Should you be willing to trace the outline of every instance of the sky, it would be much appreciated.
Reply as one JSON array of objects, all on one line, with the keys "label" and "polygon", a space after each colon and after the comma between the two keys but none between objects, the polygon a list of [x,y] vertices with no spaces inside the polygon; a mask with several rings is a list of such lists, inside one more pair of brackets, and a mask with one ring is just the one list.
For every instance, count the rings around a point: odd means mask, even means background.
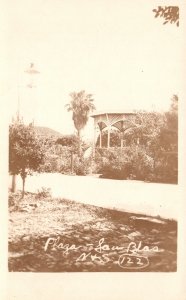
[{"label": "sky", "polygon": [[[8,0],[3,12],[6,23],[6,60],[8,67],[5,72],[5,80],[2,86],[2,95],[9,108],[7,111],[9,120],[15,114],[18,108],[18,98],[20,112],[26,123],[33,119],[36,125],[46,126],[65,134],[75,133],[71,114],[64,107],[69,101],[71,92],[83,90],[92,94],[98,111],[139,109],[152,110],[167,110],[170,105],[170,100],[173,94],[179,94],[182,87],[180,79],[183,69],[183,51],[180,27],[173,24],[163,25],[163,19],[154,17],[152,10],[158,5],[153,1],[143,0],[126,1],[122,0],[96,0],[92,1],[78,0]],[[26,72],[31,62],[40,73],[34,76],[34,88],[27,87],[31,80],[30,76]],[[87,136],[92,134],[93,124],[90,120],[83,134]]]}]

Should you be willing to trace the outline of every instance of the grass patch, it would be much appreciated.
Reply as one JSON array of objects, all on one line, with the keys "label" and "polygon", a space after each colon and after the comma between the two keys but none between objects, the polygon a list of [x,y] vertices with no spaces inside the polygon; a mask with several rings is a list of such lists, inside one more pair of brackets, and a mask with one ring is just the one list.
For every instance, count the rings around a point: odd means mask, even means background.
[{"label": "grass patch", "polygon": [[10,194],[9,203],[9,271],[24,272],[107,272],[128,272],[133,271],[138,272],[142,271],[149,272],[171,272],[176,271],[177,251],[177,223],[172,220],[164,220],[160,218],[148,218],[146,216],[112,210],[75,202],[70,200],[58,198],[51,198],[49,193],[39,196],[28,192],[23,200],[19,192],[15,194]]}]

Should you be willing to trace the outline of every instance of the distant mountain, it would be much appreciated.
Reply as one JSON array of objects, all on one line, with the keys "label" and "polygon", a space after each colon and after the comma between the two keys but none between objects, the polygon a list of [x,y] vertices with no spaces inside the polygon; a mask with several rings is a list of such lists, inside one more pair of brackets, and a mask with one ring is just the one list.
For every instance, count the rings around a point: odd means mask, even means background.
[{"label": "distant mountain", "polygon": [[37,126],[36,125],[35,129],[38,134],[42,136],[51,137],[53,137],[58,138],[63,136],[62,134],[52,129],[47,127]]}]

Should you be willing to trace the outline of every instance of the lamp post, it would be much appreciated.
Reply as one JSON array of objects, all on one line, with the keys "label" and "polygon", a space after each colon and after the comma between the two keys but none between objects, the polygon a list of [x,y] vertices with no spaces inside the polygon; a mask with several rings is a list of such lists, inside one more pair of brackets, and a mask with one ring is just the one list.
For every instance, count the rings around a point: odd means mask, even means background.
[{"label": "lamp post", "polygon": [[[36,85],[35,79],[35,76],[39,74],[40,73],[35,67],[34,63],[30,63],[30,64],[29,68],[25,70],[25,73],[27,73],[29,77],[29,78],[28,82],[27,87],[31,89],[38,87]],[[33,99],[32,97],[32,101],[29,102],[32,103],[33,103],[33,101],[35,97],[32,94]],[[35,120],[34,120],[35,118],[33,114],[33,118],[32,122],[33,124]],[[33,105],[33,108],[37,107],[35,106],[37,105]]]},{"label": "lamp post", "polygon": [[40,73],[39,71],[35,69],[34,63],[30,63],[30,64],[29,68],[25,70],[25,74],[26,73],[30,75],[30,83],[28,83],[27,87],[31,88],[36,87],[36,86],[34,82],[34,75],[36,75]]}]

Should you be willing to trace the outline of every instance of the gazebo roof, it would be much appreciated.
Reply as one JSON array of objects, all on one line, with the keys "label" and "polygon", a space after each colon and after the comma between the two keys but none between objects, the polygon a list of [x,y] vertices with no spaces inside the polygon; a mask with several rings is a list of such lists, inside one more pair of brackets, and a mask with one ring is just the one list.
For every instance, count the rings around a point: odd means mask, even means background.
[{"label": "gazebo roof", "polygon": [[129,118],[136,114],[136,112],[135,111],[123,109],[124,110],[112,110],[98,111],[91,115],[91,116],[94,120],[94,126],[98,126],[100,130],[102,130],[107,127],[109,127],[111,126],[116,128],[121,131],[123,130],[124,126],[124,124],[128,118]]},{"label": "gazebo roof", "polygon": [[121,115],[129,114],[133,114],[137,113],[133,110],[126,110],[122,109],[124,110],[109,110],[101,111],[97,111],[90,115],[91,117],[95,118],[97,116],[106,115],[104,114],[110,115],[108,114]]}]

